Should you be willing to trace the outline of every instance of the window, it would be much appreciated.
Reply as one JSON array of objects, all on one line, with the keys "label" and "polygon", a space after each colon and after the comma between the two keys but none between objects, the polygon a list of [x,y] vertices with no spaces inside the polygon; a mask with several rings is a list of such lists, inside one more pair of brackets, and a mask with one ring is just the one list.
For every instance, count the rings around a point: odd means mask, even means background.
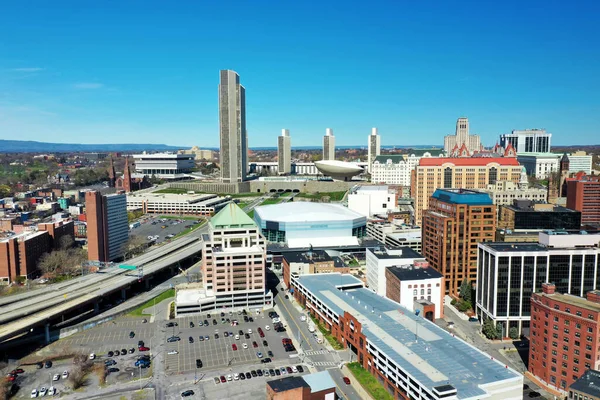
[{"label": "window", "polygon": [[416,296],[417,294],[417,289],[413,290],[413,296]]}]

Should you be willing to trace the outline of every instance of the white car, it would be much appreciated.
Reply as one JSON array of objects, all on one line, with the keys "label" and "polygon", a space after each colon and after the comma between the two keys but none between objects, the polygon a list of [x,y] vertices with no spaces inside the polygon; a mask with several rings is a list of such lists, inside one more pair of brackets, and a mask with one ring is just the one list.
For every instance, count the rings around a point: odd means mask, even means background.
[{"label": "white car", "polygon": [[39,396],[42,397],[46,395],[47,393],[47,389],[44,387],[42,387],[39,392]]},{"label": "white car", "polygon": [[250,334],[252,334],[252,329],[248,329],[247,333]]},{"label": "white car", "polygon": [[235,337],[236,340],[239,340],[240,338],[238,334],[236,334]]},{"label": "white car", "polygon": [[243,343],[243,348],[246,349],[248,348],[248,345],[245,343]]},{"label": "white car", "polygon": [[56,374],[54,375],[52,380],[54,381],[58,381],[60,379],[60,375],[58,374]]},{"label": "white car", "polygon": [[54,396],[56,394],[56,390],[52,385],[48,390],[47,395],[50,396]]},{"label": "white car", "polygon": [[31,393],[31,396],[29,397],[34,398],[38,397],[38,393],[37,389],[33,389]]},{"label": "white car", "polygon": [[290,367],[292,368],[293,373],[297,373],[298,371],[297,367],[295,366]]},{"label": "white car", "polygon": [[280,322],[280,318],[273,318],[272,321],[273,324],[275,324]]},{"label": "white car", "polygon": [[270,330],[270,326],[268,325],[266,325],[265,328],[268,332]]},{"label": "white car", "polygon": [[173,355],[178,354],[178,351],[172,350],[173,351],[170,351],[166,354],[170,355]]},{"label": "white car", "polygon": [[301,316],[301,321],[306,321],[306,316],[304,315]]},{"label": "white car", "polygon": [[69,375],[68,371],[64,371],[62,374],[62,378],[65,379],[67,379]]},{"label": "white car", "polygon": [[230,381],[232,380],[232,375],[230,374],[228,375],[227,376],[227,380]]},{"label": "white car", "polygon": [[235,373],[233,379],[235,380],[239,380],[239,373]]},{"label": "white car", "polygon": [[91,360],[94,360],[96,357],[95,353],[91,353],[89,356],[90,361]]}]

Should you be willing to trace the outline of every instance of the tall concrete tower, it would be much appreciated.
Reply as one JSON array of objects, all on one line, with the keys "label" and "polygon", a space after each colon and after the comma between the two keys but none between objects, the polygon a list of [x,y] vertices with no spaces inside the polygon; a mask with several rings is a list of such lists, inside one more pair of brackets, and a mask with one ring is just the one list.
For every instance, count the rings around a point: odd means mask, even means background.
[{"label": "tall concrete tower", "polygon": [[282,134],[278,138],[278,172],[280,175],[287,174],[291,174],[291,139],[288,129],[282,129]]},{"label": "tall concrete tower", "polygon": [[331,128],[327,128],[326,133],[323,139],[323,160],[335,160],[335,137]]},{"label": "tall concrete tower", "polygon": [[239,75],[235,72],[231,70],[220,70],[219,98],[219,115],[221,180],[225,183],[234,183],[244,181],[247,176],[248,144],[246,126],[245,103],[245,88],[240,84]]},{"label": "tall concrete tower", "polygon": [[461,117],[457,120],[455,133],[457,144],[458,142],[459,146],[463,143],[468,144],[469,130],[469,123],[468,118],[464,117]]},{"label": "tall concrete tower", "polygon": [[380,155],[380,136],[378,135],[377,128],[373,127],[372,130],[371,135],[368,136],[368,172],[371,172],[372,164],[377,156]]}]

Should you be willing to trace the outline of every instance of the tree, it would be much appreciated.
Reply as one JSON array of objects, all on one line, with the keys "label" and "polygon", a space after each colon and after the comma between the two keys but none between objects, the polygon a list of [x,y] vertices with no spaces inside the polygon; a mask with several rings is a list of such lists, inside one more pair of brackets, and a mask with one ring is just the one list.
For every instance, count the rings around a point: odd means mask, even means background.
[{"label": "tree", "polygon": [[59,240],[59,249],[64,250],[66,250],[72,248],[74,244],[74,240],[73,236],[69,235],[64,235],[66,236],[62,236]]},{"label": "tree", "polygon": [[514,340],[518,339],[519,337],[518,333],[518,329],[515,327],[511,327],[509,331],[509,337]]},{"label": "tree", "polygon": [[482,333],[489,339],[493,340],[498,338],[499,337],[498,332],[491,319],[485,319],[485,320],[482,327]]},{"label": "tree", "polygon": [[147,248],[148,244],[147,240],[143,237],[138,235],[130,235],[127,241],[122,244],[123,255],[125,259],[134,255],[141,253]]},{"label": "tree", "polygon": [[2,184],[4,185],[0,185],[0,198],[2,198],[6,197],[11,193],[11,189],[10,186],[6,185]]},{"label": "tree", "polygon": [[49,253],[46,253],[41,256],[38,262],[38,267],[42,273],[54,276],[59,275],[73,275],[78,272],[82,264],[86,259],[86,254],[82,249],[76,248],[69,248],[67,249],[55,250]]},{"label": "tree", "polygon": [[464,301],[471,303],[471,292],[472,288],[468,281],[465,278],[462,283],[460,289],[460,297],[462,297]]}]

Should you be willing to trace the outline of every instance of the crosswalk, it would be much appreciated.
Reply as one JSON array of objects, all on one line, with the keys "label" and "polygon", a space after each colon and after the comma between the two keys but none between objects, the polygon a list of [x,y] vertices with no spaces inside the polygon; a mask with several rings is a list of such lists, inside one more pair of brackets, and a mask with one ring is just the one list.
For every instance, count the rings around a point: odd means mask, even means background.
[{"label": "crosswalk", "polygon": [[315,351],[308,350],[310,351],[305,351],[304,354],[308,356],[319,355],[323,354],[327,354],[330,352],[327,350],[313,350]]},{"label": "crosswalk", "polygon": [[330,361],[316,361],[311,363],[315,366],[336,366],[337,364],[336,362]]}]

